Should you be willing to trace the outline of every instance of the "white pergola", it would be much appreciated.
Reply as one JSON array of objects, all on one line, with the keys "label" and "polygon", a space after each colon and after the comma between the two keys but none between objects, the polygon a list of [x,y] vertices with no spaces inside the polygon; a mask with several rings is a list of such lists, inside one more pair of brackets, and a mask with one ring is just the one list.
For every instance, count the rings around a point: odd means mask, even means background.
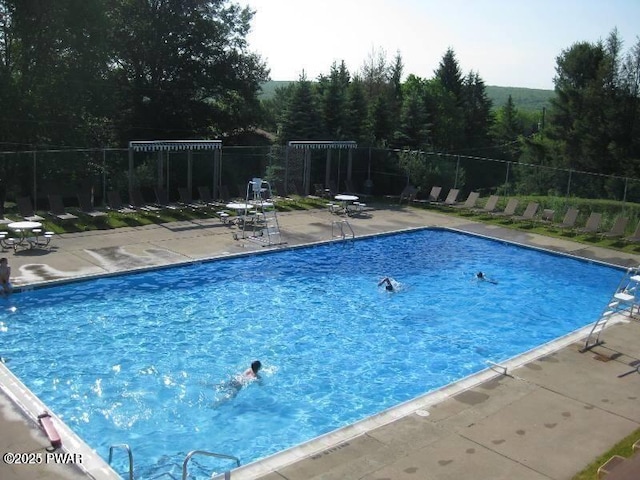
[{"label": "white pergola", "polygon": [[192,154],[193,151],[213,151],[213,168],[212,191],[213,198],[218,198],[219,191],[221,184],[221,166],[222,140],[157,140],[153,141],[129,141],[129,191],[133,190],[134,152],[158,152],[157,164],[158,172],[158,186],[162,186],[163,182],[163,170],[166,156],[166,173],[167,191],[169,187],[169,169],[170,165],[169,156],[170,152],[187,152],[187,188],[191,191],[193,186],[192,183],[192,165],[193,161]]},{"label": "white pergola", "polygon": [[348,157],[347,180],[351,180],[352,168],[352,156],[351,151],[357,147],[356,141],[289,141],[286,153],[288,162],[289,149],[304,150],[303,177],[303,185],[304,195],[309,195],[310,191],[311,173],[311,150],[327,150],[326,166],[325,173],[325,185],[329,185],[331,175],[331,151],[335,149],[338,150],[348,149]]}]

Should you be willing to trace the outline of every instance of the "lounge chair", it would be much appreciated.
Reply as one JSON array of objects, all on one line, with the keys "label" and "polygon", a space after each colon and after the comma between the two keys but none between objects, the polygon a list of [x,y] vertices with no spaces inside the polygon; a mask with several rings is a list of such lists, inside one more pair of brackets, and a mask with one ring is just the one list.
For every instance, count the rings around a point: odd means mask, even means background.
[{"label": "lounge chair", "polygon": [[568,229],[572,229],[575,225],[579,212],[579,210],[571,206],[567,211],[561,223],[557,225],[559,228]]},{"label": "lounge chair", "polygon": [[155,187],[154,190],[156,198],[156,203],[159,207],[171,209],[178,209],[179,207],[174,203],[170,202],[169,198],[168,193],[164,188],[159,187]]},{"label": "lounge chair", "polygon": [[65,221],[79,219],[76,215],[66,212],[64,205],[63,200],[61,196],[57,194],[48,194],[49,206],[49,214],[60,220]]},{"label": "lounge chair", "polygon": [[543,210],[539,219],[540,222],[545,223],[552,223],[554,219],[555,214],[555,210],[551,209],[543,209]]},{"label": "lounge chair", "polygon": [[31,203],[30,197],[27,196],[23,197],[18,197],[16,201],[18,208],[20,214],[25,220],[39,222],[44,220],[44,218],[36,214]]},{"label": "lounge chair", "polygon": [[200,204],[195,202],[189,189],[184,187],[179,187],[178,190],[181,204],[187,207],[195,209],[199,209],[205,206],[204,204],[200,203]]},{"label": "lounge chair", "polygon": [[109,208],[123,214],[134,213],[136,212],[136,210],[127,205],[125,205],[118,191],[107,191],[108,204],[108,208]]},{"label": "lounge chair", "polygon": [[466,200],[463,204],[453,205],[452,206],[456,208],[468,209],[470,210],[475,208],[478,200],[480,196],[479,192],[470,192]]},{"label": "lounge chair", "polygon": [[355,186],[351,180],[345,180],[344,183],[345,183],[346,191],[345,193],[353,194],[359,197],[359,198],[363,198],[366,199],[372,197],[372,195],[370,194],[362,193],[358,192]]},{"label": "lounge chair", "polygon": [[628,242],[640,242],[640,222],[638,222],[637,226],[634,232],[631,236],[625,237],[624,240]]},{"label": "lounge chair", "polygon": [[512,216],[512,221],[529,221],[533,220],[538,210],[539,204],[536,202],[529,202],[525,210],[522,215],[516,215]]},{"label": "lounge chair", "polygon": [[223,201],[225,203],[229,202],[231,198],[228,186],[224,185],[221,185],[219,189],[219,199]]},{"label": "lounge chair", "polygon": [[407,185],[400,194],[399,203],[402,204],[403,200],[406,200],[408,204],[414,201],[418,191],[417,188],[411,185]]},{"label": "lounge chair", "polygon": [[601,222],[602,218],[602,213],[592,212],[587,220],[585,226],[575,230],[579,233],[593,234],[597,233],[597,232],[600,227]]},{"label": "lounge chair", "polygon": [[318,184],[314,184],[314,196],[321,198],[329,198],[331,197],[330,192],[330,190],[324,188],[324,184],[316,183]]},{"label": "lounge chair", "polygon": [[460,190],[458,189],[452,189],[454,188],[450,189],[443,203],[446,206],[452,206],[457,202],[457,198],[459,194]]},{"label": "lounge chair", "polygon": [[107,213],[103,211],[94,209],[92,204],[91,195],[88,193],[79,193],[77,196],[79,201],[80,209],[82,213],[95,218],[103,217],[107,215]]},{"label": "lounge chair", "polygon": [[492,215],[497,216],[513,216],[518,205],[519,201],[517,198],[510,198],[505,208],[502,212],[496,212],[492,213]]},{"label": "lounge chair", "polygon": [[473,209],[472,211],[476,213],[481,213],[490,214],[494,212],[497,206],[497,204],[499,200],[499,196],[495,195],[491,195],[487,200],[484,207]]},{"label": "lounge chair", "polygon": [[141,192],[139,188],[135,188],[130,191],[130,199],[132,204],[136,209],[148,211],[159,211],[160,209],[152,205],[146,203]]},{"label": "lounge chair", "polygon": [[623,236],[628,222],[628,218],[620,216],[616,218],[616,219],[610,231],[602,233],[601,236],[610,238]]},{"label": "lounge chair", "polygon": [[209,187],[205,186],[198,187],[199,201],[208,206],[220,206],[219,202],[216,202],[211,195]]},{"label": "lounge chair", "polygon": [[438,186],[433,186],[431,190],[427,199],[427,201],[431,203],[435,203],[439,202],[439,198],[442,190],[442,187]]}]

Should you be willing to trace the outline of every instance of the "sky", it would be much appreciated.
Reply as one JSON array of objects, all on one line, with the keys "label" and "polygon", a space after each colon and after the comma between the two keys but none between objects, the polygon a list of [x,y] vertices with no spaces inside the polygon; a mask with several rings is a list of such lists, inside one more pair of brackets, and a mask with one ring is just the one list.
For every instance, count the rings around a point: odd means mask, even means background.
[{"label": "sky", "polygon": [[453,50],[463,75],[474,70],[487,85],[547,89],[552,89],[557,57],[576,43],[604,41],[615,27],[623,41],[623,51],[627,52],[640,40],[640,0],[331,0],[235,0],[240,5],[248,5],[255,13],[248,39],[250,51],[260,54],[267,64],[272,80],[297,80],[304,71],[308,80],[314,80],[321,74],[328,75],[332,64],[344,61],[351,74],[360,72],[367,59],[384,53],[391,64],[397,52],[402,56],[404,77],[411,74],[427,79],[431,79],[448,47]]}]

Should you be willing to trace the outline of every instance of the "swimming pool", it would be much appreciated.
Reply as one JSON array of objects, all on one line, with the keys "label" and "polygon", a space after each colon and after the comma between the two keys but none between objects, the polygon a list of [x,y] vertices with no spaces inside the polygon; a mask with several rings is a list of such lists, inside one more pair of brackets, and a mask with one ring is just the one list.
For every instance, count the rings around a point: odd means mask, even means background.
[{"label": "swimming pool", "polygon": [[[6,301],[0,326],[4,352],[14,373],[105,458],[110,444],[125,443],[132,445],[139,479],[171,471],[175,476],[188,450],[201,449],[238,456],[245,464],[353,422],[483,369],[487,360],[499,362],[594,321],[620,280],[620,270],[448,231],[426,230],[227,260],[83,282],[16,294]],[[238,391],[219,387],[258,357],[265,366],[262,380]],[[200,459],[189,470],[205,479],[211,471],[229,466]],[[386,274],[401,282],[400,292],[390,294],[375,285]],[[479,269],[499,282],[495,285],[473,279]],[[115,463],[116,471],[125,472],[123,463]]]}]

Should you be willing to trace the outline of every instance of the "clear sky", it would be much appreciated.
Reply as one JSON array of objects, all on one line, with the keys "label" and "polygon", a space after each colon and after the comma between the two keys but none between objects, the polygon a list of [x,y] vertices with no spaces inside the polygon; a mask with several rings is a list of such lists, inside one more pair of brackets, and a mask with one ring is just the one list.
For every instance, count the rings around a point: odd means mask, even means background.
[{"label": "clear sky", "polygon": [[260,54],[270,68],[272,80],[297,80],[304,69],[308,79],[313,80],[320,74],[329,74],[332,63],[344,60],[351,73],[358,72],[372,53],[385,52],[390,63],[398,50],[403,58],[405,78],[410,72],[423,78],[431,78],[447,49],[452,47],[464,75],[472,70],[479,73],[486,85],[552,89],[557,56],[577,42],[605,40],[615,27],[624,42],[624,52],[629,51],[638,40],[640,33],[640,0],[313,0],[235,0],[242,5],[248,5],[256,12],[248,39],[251,50]]}]

